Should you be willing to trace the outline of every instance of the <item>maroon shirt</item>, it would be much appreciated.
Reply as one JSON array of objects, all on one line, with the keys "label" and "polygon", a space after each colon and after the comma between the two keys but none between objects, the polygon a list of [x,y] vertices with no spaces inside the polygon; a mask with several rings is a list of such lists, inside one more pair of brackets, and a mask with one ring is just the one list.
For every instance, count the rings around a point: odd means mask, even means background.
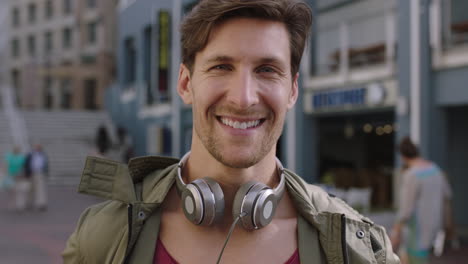
[{"label": "maroon shirt", "polygon": [[[178,263],[167,251],[162,243],[158,237],[153,263],[158,264],[178,264]],[[285,264],[300,264],[299,256],[299,252],[297,248],[296,250],[293,254],[288,260]]]}]

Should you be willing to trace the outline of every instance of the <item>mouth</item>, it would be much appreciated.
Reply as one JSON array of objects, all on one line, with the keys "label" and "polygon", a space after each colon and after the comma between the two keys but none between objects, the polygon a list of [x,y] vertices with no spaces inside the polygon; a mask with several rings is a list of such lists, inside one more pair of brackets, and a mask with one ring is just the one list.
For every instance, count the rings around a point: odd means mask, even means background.
[{"label": "mouth", "polygon": [[244,130],[256,128],[262,125],[266,119],[265,118],[253,119],[245,120],[247,119],[238,119],[225,117],[221,116],[217,116],[218,121],[227,126],[235,129],[239,129]]}]

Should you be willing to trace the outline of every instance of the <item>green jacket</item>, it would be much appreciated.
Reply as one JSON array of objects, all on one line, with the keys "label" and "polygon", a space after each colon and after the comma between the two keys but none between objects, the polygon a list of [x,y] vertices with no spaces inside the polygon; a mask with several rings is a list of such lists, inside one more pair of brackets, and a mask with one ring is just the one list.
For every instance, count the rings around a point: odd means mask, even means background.
[{"label": "green jacket", "polygon": [[[175,182],[178,159],[155,157],[150,156],[132,159],[128,165],[96,157],[88,157],[85,166],[79,187],[79,192],[98,196],[110,200],[87,208],[81,216],[76,229],[69,239],[63,254],[64,263],[104,264],[109,263],[152,263],[155,248],[158,235],[161,213],[160,206],[169,190]],[[318,187],[308,184],[291,171],[286,170],[285,176],[287,189],[299,213],[298,222],[298,243],[301,263],[328,263],[332,264],[351,263],[399,263],[398,257],[394,254],[389,240],[383,227],[376,225],[370,220],[358,213],[339,199],[331,196]]]}]

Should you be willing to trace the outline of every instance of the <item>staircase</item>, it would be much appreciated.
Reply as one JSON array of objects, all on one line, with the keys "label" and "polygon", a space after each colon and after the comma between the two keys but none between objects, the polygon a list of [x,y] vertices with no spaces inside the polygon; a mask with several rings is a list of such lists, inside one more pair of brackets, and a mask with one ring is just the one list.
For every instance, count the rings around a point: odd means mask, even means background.
[{"label": "staircase", "polygon": [[[54,184],[78,184],[84,164],[86,156],[95,154],[94,139],[97,128],[101,125],[105,125],[113,142],[115,142],[114,129],[107,113],[103,111],[94,112],[84,111],[21,111],[22,115],[24,119],[29,138],[30,144],[40,143],[43,147],[49,158],[49,183]],[[108,154],[110,158],[116,158],[118,155],[115,151]]]},{"label": "staircase", "polygon": [[4,169],[4,155],[8,152],[12,151],[13,145],[8,120],[4,112],[0,110],[0,160],[1,164],[0,167]]}]

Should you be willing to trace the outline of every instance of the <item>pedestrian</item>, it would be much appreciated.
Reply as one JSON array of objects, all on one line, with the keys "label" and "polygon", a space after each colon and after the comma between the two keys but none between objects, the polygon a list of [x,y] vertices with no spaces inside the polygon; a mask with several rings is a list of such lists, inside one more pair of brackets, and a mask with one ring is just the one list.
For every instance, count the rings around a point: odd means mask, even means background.
[{"label": "pedestrian", "polygon": [[106,125],[102,125],[100,126],[99,126],[96,133],[95,142],[97,151],[99,156],[105,156],[105,155],[110,148],[112,144],[109,134],[105,126]]},{"label": "pedestrian", "polygon": [[5,190],[8,194],[10,205],[10,207],[14,208],[15,198],[15,187],[17,183],[19,178],[23,172],[23,168],[25,160],[25,156],[20,151],[19,147],[15,146],[12,152],[7,153],[5,157],[5,162],[6,174],[0,182],[0,190]]},{"label": "pedestrian", "polygon": [[[393,247],[398,248],[402,242],[409,264],[416,264],[428,263],[431,248],[439,231],[444,229],[444,225],[445,213],[450,202],[451,196],[451,189],[443,172],[436,164],[421,157],[419,153],[419,150],[409,137],[404,137],[399,145],[399,150],[403,163],[406,168],[403,173],[402,180],[397,218],[392,230],[391,236]],[[407,231],[406,238],[402,239],[405,227]]]},{"label": "pedestrian", "polygon": [[49,165],[48,158],[41,144],[35,144],[33,150],[27,155],[25,165],[25,175],[32,183],[32,193],[33,203],[35,208],[40,211],[45,211],[47,208],[47,186],[46,177],[48,173]]},{"label": "pedestrian", "polygon": [[63,253],[65,263],[218,263],[329,263],[398,263],[383,228],[356,212],[339,199],[334,198],[315,186],[307,184],[295,173],[284,168],[276,157],[276,144],[281,134],[287,112],[293,108],[298,97],[298,69],[312,20],[311,10],[303,1],[285,0],[201,0],[182,23],[182,62],[180,66],[177,90],[183,102],[192,106],[193,130],[191,149],[180,161],[172,158],[152,157],[133,158],[128,165],[98,158],[88,158],[79,188],[81,192],[110,198],[114,200],[87,209],[82,215]]}]

